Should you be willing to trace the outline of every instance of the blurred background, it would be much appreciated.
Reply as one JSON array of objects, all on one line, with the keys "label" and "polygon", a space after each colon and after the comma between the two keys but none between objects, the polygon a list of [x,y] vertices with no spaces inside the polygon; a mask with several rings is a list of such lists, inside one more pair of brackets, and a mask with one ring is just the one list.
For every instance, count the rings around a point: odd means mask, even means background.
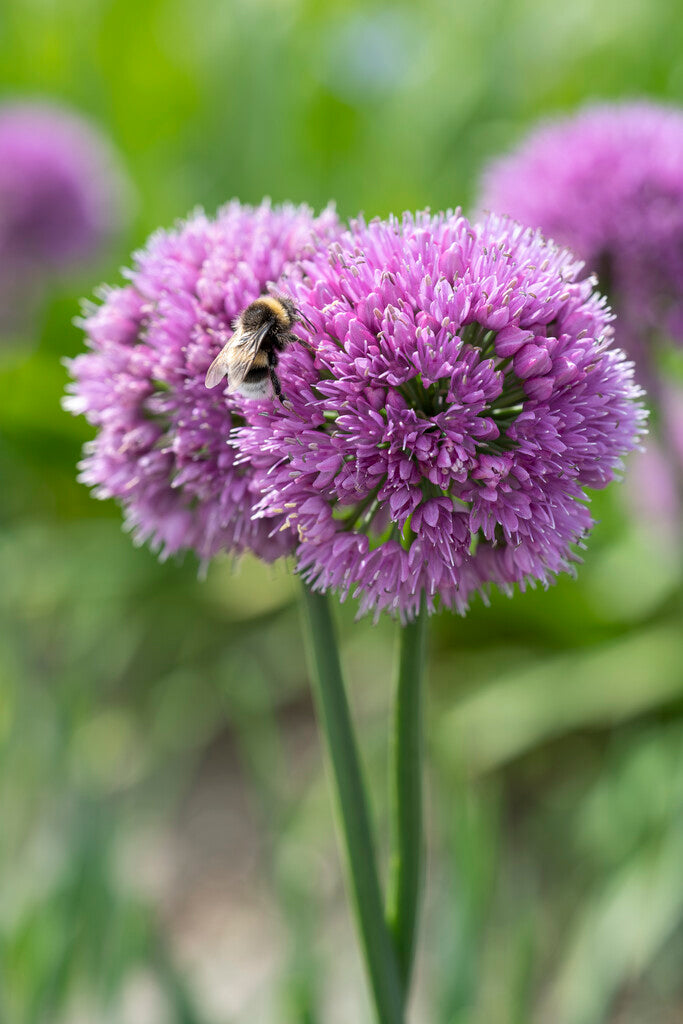
[{"label": "blurred background", "polygon": [[[483,162],[514,145],[537,119],[593,99],[645,96],[680,102],[683,92],[680,10],[667,0],[550,4],[537,0],[365,4],[302,0],[150,0],[7,0],[0,9],[0,98],[60,102],[87,117],[119,155],[120,228],[81,264],[60,261],[25,302],[17,288],[0,342],[0,1015],[1,1024],[366,1024],[371,1015],[344,895],[330,804],[308,691],[293,584],[284,568],[217,560],[203,582],[192,559],[162,564],[123,535],[118,507],[93,500],[75,476],[88,426],[59,409],[67,375],[60,359],[80,352],[79,299],[111,281],[148,234],[200,205],[211,212],[228,198],[306,201],[318,208],[334,198],[341,216],[472,204]],[[444,615],[433,620],[428,705],[429,874],[412,1020],[417,1024],[679,1024],[683,1019],[683,656],[677,510],[660,502],[647,458],[627,468],[627,481],[595,497],[596,528],[577,581],[474,607],[466,620]],[[385,758],[394,628],[390,622],[355,624],[352,604],[339,613],[345,657],[380,834],[386,835]]]}]

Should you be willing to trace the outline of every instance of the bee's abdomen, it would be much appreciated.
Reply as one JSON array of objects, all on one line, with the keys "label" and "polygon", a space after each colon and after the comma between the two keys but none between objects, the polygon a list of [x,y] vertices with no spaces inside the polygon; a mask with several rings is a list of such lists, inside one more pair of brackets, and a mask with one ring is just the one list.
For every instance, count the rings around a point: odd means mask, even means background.
[{"label": "bee's abdomen", "polygon": [[245,384],[258,384],[259,381],[264,381],[268,374],[268,367],[252,367],[248,374],[245,377]]},{"label": "bee's abdomen", "polygon": [[255,360],[244,378],[245,382],[252,384],[264,380],[269,374],[267,360],[262,363],[258,362]]}]

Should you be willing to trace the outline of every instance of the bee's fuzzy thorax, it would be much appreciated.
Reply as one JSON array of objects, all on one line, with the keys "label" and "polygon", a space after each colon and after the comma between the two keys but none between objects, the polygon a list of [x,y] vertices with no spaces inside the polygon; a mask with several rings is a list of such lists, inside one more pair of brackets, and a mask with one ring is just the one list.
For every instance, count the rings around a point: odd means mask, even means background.
[{"label": "bee's fuzzy thorax", "polygon": [[252,305],[266,307],[275,317],[282,328],[286,330],[291,327],[294,319],[284,302],[275,296],[265,295],[255,301]]}]

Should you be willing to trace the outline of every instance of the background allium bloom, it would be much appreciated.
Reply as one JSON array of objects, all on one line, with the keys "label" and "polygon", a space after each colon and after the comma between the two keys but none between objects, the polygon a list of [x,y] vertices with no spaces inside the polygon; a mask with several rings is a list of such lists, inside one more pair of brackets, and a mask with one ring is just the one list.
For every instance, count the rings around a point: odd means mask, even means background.
[{"label": "background allium bloom", "polygon": [[637,358],[642,358],[652,334],[666,334],[683,345],[683,111],[644,102],[589,107],[569,118],[541,126],[526,139],[516,153],[492,164],[483,177],[482,208],[510,215],[573,249],[599,277],[601,288],[607,292],[618,316],[617,339]]},{"label": "background allium bloom", "polygon": [[649,532],[652,542],[667,548],[670,558],[682,542],[681,527],[683,523],[683,392],[678,388],[664,383],[660,390],[658,408],[657,436],[648,438],[647,448],[632,459],[627,484],[627,496],[634,511]]},{"label": "background allium bloom", "polygon": [[16,290],[31,292],[40,278],[90,257],[121,222],[124,212],[126,185],[110,146],[88,121],[55,105],[24,102],[0,106],[0,300],[4,305],[12,301]]},{"label": "background allium bloom", "polygon": [[270,537],[272,524],[252,520],[252,475],[248,464],[235,465],[236,453],[229,443],[231,431],[241,420],[245,400],[221,387],[208,391],[203,380],[209,364],[232,333],[232,321],[321,236],[327,237],[337,230],[337,216],[329,209],[316,219],[307,207],[244,207],[232,201],[212,220],[199,213],[171,232],[158,232],[135,258],[129,286],[106,292],[102,305],[89,311],[83,323],[92,352],[78,357],[69,364],[75,383],[65,404],[73,413],[83,413],[99,432],[87,448],[80,479],[95,488],[96,497],[119,499],[136,538],[169,555],[182,548],[193,549],[204,561],[220,550],[241,551],[249,548],[269,561],[291,548],[292,536],[285,530]]},{"label": "background allium bloom", "polygon": [[473,227],[463,216],[423,214],[387,222],[357,223],[337,243],[304,264],[304,277],[290,285],[294,299],[314,327],[315,358],[302,346],[292,346],[282,360],[282,384],[292,409],[266,404],[235,440],[261,471],[264,514],[286,513],[299,532],[299,570],[314,587],[360,595],[362,611],[389,609],[408,619],[415,614],[423,594],[431,611],[438,596],[445,605],[464,611],[470,594],[493,582],[507,589],[570,569],[572,548],[591,526],[583,488],[607,485],[641,431],[643,415],[632,380],[632,366],[610,346],[609,313],[570,254],[544,242],[540,235],[499,217]]}]

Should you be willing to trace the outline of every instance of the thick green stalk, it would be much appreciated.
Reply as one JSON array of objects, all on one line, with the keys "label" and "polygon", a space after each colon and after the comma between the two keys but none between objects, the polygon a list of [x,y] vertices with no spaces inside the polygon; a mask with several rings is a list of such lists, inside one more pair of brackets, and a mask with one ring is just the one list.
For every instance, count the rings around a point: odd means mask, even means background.
[{"label": "thick green stalk", "polygon": [[414,956],[423,870],[422,776],[423,750],[423,679],[428,615],[423,606],[415,621],[399,630],[399,656],[391,750],[390,774],[392,825],[392,845],[387,903],[387,919],[393,938],[406,1000],[409,989]]},{"label": "thick green stalk", "polygon": [[304,588],[304,606],[313,688],[320,725],[325,738],[334,779],[337,801],[345,843],[352,897],[379,1024],[404,1024],[402,987],[395,954],[385,920],[366,796],[348,703],[341,673],[335,630],[326,597]]}]

